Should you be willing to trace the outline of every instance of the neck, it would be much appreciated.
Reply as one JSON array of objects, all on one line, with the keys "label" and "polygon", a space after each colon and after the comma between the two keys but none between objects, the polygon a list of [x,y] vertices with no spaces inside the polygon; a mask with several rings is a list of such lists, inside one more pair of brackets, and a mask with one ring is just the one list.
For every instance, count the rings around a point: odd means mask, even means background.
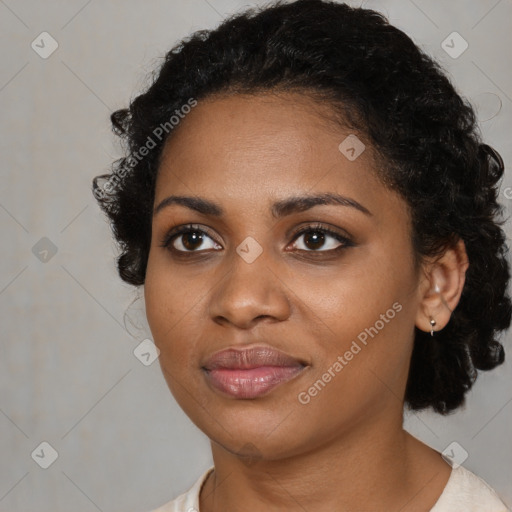
[{"label": "neck", "polygon": [[[249,462],[231,453],[217,443],[211,442],[215,469],[206,483],[201,494],[200,511],[205,512],[228,510],[275,511],[280,510],[295,511],[314,510],[320,512],[326,511],[381,510],[430,510],[442,491],[450,474],[449,466],[440,458],[439,454],[414,438],[402,429],[402,415],[394,420],[387,417],[357,426],[347,433],[324,442],[309,452],[273,460],[266,457]],[[413,501],[416,506],[420,502],[429,508],[412,507]]]}]

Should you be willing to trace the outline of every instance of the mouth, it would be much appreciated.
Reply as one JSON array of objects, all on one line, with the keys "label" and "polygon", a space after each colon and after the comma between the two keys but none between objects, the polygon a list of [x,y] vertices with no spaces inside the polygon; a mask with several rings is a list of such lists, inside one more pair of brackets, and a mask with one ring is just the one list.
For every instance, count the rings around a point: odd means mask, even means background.
[{"label": "mouth", "polygon": [[266,395],[280,385],[293,379],[306,368],[306,364],[289,355],[266,346],[258,346],[244,349],[227,349],[213,355],[202,368],[208,384],[221,393],[237,399],[254,399]]}]

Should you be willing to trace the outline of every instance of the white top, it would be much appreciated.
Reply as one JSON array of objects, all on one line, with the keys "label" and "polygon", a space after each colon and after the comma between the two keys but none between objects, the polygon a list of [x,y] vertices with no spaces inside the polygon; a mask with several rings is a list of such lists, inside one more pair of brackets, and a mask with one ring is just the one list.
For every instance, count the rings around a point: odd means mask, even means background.
[{"label": "white top", "polygon": [[[504,504],[493,489],[483,480],[462,466],[454,467],[453,468],[443,492],[430,512],[511,512]],[[209,474],[214,468],[212,467],[205,472],[188,491],[171,501],[150,512],[199,512],[199,497],[200,491]]]}]

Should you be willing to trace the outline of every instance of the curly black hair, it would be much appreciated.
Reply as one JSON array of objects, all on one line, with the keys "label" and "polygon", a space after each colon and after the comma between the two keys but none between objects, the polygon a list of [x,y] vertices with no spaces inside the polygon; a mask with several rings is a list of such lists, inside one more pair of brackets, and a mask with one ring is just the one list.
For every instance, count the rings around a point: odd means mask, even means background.
[{"label": "curly black hair", "polygon": [[299,92],[325,104],[339,114],[340,124],[354,128],[373,145],[383,164],[377,171],[382,182],[402,195],[411,212],[413,246],[417,262],[439,254],[462,238],[470,261],[461,298],[445,328],[433,337],[417,328],[404,403],[413,411],[430,407],[444,415],[462,405],[477,376],[477,370],[489,370],[504,362],[504,350],[496,335],[511,325],[511,301],[506,291],[510,276],[501,207],[497,201],[504,164],[498,152],[482,142],[473,107],[457,93],[438,63],[421,51],[405,33],[393,26],[379,12],[326,0],[298,0],[285,3],[281,1],[230,16],[216,30],[199,30],[173,47],[152,79],[152,84],[126,107],[111,114],[113,129],[125,144],[125,156],[113,163],[111,173],[94,177],[92,191],[109,220],[121,252],[117,259],[119,276],[126,282],[136,286],[144,284],[151,238],[151,225],[156,176],[164,143],[174,133],[173,126],[203,98],[219,95],[288,91]]}]

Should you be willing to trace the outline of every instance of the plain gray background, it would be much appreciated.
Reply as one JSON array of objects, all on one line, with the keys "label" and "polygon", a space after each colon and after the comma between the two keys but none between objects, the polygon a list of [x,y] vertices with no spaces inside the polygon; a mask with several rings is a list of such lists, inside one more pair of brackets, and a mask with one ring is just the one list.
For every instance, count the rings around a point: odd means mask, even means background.
[{"label": "plain gray background", "polygon": [[[234,0],[66,1],[0,0],[0,51],[1,167],[0,224],[2,231],[0,301],[2,314],[0,348],[0,511],[106,511],[143,512],[164,503],[187,489],[211,463],[208,441],[178,408],[167,388],[157,362],[145,367],[132,353],[139,343],[150,336],[135,289],[123,284],[115,272],[115,248],[108,225],[89,190],[93,176],[107,171],[112,160],[120,155],[108,118],[111,111],[124,106],[146,83],[146,74],[159,65],[165,52],[180,39],[196,29],[215,27],[225,15],[257,2]],[[512,150],[509,143],[512,126],[512,80],[510,63],[512,4],[510,0],[451,1],[387,0],[349,3],[379,9],[446,68],[460,92],[477,107],[484,139],[501,153],[508,167],[502,186],[502,201],[509,214],[512,193],[509,166]],[[512,448],[510,438],[512,407],[511,342],[508,334],[502,338],[509,352],[508,362],[493,372],[482,374],[468,397],[466,409],[445,418],[431,413],[407,414],[406,428],[440,452],[455,440],[469,453],[464,465],[488,481],[511,507],[512,503]],[[446,54],[440,43],[455,30],[468,42],[469,48],[456,59]],[[31,455],[44,440],[58,452],[58,458],[47,470],[40,467]],[[30,45],[45,30],[60,46],[45,60]]]}]

